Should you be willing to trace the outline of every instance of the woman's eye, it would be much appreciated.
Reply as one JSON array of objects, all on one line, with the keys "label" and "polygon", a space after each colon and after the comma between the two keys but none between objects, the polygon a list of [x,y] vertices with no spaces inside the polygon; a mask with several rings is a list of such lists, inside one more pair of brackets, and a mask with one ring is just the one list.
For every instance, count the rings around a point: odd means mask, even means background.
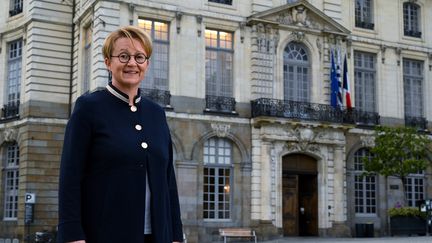
[{"label": "woman's eye", "polygon": [[123,59],[128,59],[129,57],[129,55],[127,54],[120,54],[119,57]]}]

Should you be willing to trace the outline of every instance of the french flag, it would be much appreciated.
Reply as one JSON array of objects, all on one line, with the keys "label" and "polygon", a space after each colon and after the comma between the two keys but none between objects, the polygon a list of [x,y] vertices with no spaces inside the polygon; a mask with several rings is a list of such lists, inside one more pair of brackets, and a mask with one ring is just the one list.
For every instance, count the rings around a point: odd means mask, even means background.
[{"label": "french flag", "polygon": [[345,53],[344,62],[343,79],[343,91],[345,98],[346,105],[347,109],[351,109],[352,107],[350,95],[349,83],[348,72],[347,61],[347,57]]}]

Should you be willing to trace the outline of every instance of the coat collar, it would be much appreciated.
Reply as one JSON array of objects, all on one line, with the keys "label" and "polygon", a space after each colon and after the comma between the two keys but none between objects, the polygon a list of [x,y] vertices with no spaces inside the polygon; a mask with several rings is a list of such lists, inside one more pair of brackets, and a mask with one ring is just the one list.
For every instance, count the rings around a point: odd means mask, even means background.
[{"label": "coat collar", "polygon": [[[128,95],[124,93],[117,88],[111,83],[110,81],[106,87],[109,92],[116,97],[125,102],[128,104],[129,104],[129,99]],[[141,91],[139,88],[137,94],[134,98],[134,104],[139,103],[141,100]]]}]

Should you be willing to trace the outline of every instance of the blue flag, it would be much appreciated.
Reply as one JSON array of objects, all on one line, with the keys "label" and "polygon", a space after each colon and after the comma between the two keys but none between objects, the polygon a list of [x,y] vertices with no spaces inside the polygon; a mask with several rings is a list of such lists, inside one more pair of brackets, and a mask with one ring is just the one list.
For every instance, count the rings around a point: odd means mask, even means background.
[{"label": "blue flag", "polygon": [[331,101],[330,103],[332,107],[336,108],[338,107],[338,103],[339,85],[339,80],[338,82],[336,67],[334,59],[333,51],[331,51],[331,66],[330,73],[331,91]]}]

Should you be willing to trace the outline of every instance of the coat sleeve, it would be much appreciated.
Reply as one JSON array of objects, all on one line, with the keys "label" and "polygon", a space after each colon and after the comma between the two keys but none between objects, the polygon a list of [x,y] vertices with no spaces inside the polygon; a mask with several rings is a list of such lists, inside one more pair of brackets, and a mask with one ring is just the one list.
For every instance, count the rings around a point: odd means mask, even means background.
[{"label": "coat sleeve", "polygon": [[89,113],[85,104],[84,99],[81,97],[77,99],[74,110],[66,127],[63,149],[61,160],[59,184],[59,214],[58,237],[58,242],[60,243],[85,239],[85,237],[81,222],[81,185],[85,164],[89,149],[91,137],[91,126]]},{"label": "coat sleeve", "polygon": [[170,136],[169,143],[169,163],[167,171],[168,185],[169,186],[170,200],[171,213],[172,221],[171,220],[172,225],[173,241],[183,242],[183,235],[182,224],[181,220],[178,193],[175,175],[173,164],[173,153],[171,137]]}]

